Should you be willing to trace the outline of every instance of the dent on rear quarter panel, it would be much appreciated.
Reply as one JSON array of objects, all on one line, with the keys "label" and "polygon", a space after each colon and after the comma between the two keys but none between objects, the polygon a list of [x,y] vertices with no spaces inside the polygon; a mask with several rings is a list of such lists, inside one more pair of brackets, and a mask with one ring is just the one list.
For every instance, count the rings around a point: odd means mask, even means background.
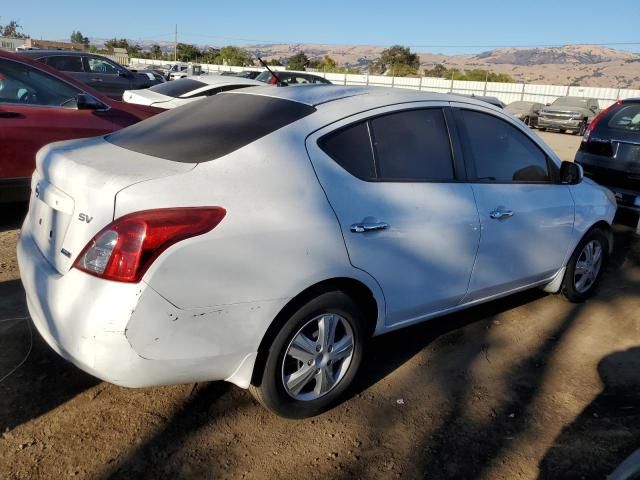
[{"label": "dent on rear quarter panel", "polygon": [[[304,148],[305,126],[293,124],[228,155],[199,165],[192,172],[134,185],[120,192],[116,202],[116,218],[134,210],[183,206],[221,206],[228,212],[221,223],[209,233],[180,242],[166,251],[154,263],[145,276],[145,281],[160,295],[181,310],[226,308],[232,304],[235,310],[257,302],[272,302],[282,308],[288,300],[312,285],[328,278],[347,277],[362,279],[362,274],[350,265],[338,223],[316,178]],[[238,335],[251,336],[259,322],[264,333],[277,312],[262,308],[250,315],[249,332],[242,327],[237,328]],[[370,280],[363,282],[370,286],[378,298],[382,297]]]}]

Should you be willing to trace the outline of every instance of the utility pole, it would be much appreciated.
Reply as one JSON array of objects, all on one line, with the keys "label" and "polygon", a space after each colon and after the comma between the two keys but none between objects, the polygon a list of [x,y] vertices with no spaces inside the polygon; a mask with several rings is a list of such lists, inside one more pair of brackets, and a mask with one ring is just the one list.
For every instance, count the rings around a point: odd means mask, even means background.
[{"label": "utility pole", "polygon": [[177,31],[178,33],[177,27],[177,23],[175,26],[174,49],[174,62],[177,62],[177,43],[178,45],[177,38]]}]

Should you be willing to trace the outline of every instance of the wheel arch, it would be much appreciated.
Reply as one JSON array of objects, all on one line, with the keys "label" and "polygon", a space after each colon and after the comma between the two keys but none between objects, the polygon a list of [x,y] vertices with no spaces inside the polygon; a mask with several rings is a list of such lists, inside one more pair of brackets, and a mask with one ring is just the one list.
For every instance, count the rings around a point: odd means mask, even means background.
[{"label": "wheel arch", "polygon": [[326,292],[337,290],[344,292],[357,302],[364,310],[368,335],[372,336],[375,331],[379,319],[380,305],[373,291],[362,281],[348,277],[337,277],[324,280],[310,286],[291,299],[278,313],[267,329],[259,345],[251,379],[251,383],[255,385],[260,383],[266,360],[271,346],[275,338],[287,320],[303,305],[312,299]]}]

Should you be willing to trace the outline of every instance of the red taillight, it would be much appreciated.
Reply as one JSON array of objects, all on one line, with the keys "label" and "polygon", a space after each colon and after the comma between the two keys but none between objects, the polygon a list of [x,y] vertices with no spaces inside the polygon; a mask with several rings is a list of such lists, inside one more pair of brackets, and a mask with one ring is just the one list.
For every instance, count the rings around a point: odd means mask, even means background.
[{"label": "red taillight", "polygon": [[586,143],[589,142],[591,135],[599,122],[610,110],[618,106],[623,102],[617,101],[609,107],[601,111],[591,122],[588,126],[583,137],[582,142]]},{"label": "red taillight", "polygon": [[92,275],[111,280],[123,282],[138,282],[155,259],[165,250],[179,241],[209,232],[219,224],[226,214],[226,209],[219,207],[192,207],[149,210],[132,213],[119,218],[100,231],[88,244],[74,263],[74,267]]}]

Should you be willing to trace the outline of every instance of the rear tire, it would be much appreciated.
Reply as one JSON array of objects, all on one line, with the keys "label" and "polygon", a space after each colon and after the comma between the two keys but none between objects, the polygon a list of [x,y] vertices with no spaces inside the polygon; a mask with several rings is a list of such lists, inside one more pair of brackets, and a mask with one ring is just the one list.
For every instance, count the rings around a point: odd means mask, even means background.
[{"label": "rear tire", "polygon": [[[367,334],[364,314],[351,297],[341,291],[332,291],[322,294],[303,305],[287,320],[270,347],[263,370],[249,389],[258,402],[277,415],[288,418],[305,418],[317,415],[335,406],[352,384],[362,360]],[[322,334],[329,331],[327,336]]]},{"label": "rear tire", "polygon": [[587,128],[587,124],[586,120],[582,120],[584,121],[580,124],[579,130],[575,133],[580,136],[584,136],[585,133]]},{"label": "rear tire", "polygon": [[568,263],[562,286],[562,292],[569,301],[576,303],[583,302],[592,295],[599,282],[609,257],[609,241],[607,235],[599,229],[594,229],[587,233],[580,242],[576,248]]},{"label": "rear tire", "polygon": [[536,127],[541,131],[543,131],[543,132],[547,130],[545,127],[538,127],[540,126]]}]

